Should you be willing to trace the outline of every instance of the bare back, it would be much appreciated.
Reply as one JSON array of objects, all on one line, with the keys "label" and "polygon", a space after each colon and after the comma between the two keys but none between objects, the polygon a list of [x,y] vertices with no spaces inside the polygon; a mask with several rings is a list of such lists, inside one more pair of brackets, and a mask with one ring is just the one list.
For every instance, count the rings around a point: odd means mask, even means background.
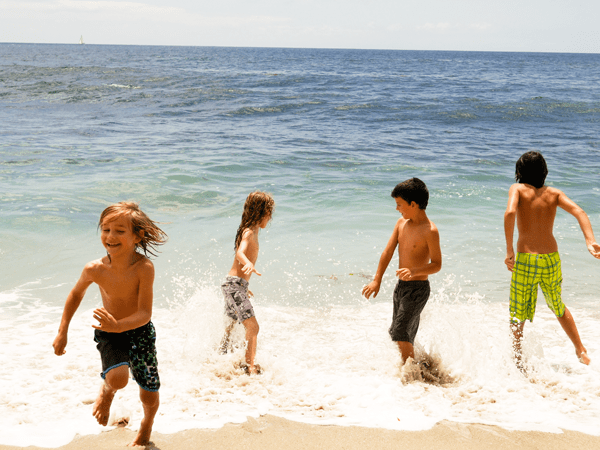
[{"label": "bare back", "polygon": [[553,233],[553,227],[561,191],[547,186],[536,188],[527,184],[516,184],[517,203],[516,208],[517,227],[518,231],[517,252],[537,254],[546,254],[558,251],[558,246]]}]

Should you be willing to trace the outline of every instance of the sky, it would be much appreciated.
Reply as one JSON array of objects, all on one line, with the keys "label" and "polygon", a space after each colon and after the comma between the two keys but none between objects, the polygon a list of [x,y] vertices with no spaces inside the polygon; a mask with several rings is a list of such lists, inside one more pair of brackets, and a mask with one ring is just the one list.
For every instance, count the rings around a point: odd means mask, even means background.
[{"label": "sky", "polygon": [[0,42],[55,43],[77,43],[81,35],[86,44],[269,47],[425,50],[506,51],[600,53],[600,0],[255,0],[100,0],[0,0]]}]

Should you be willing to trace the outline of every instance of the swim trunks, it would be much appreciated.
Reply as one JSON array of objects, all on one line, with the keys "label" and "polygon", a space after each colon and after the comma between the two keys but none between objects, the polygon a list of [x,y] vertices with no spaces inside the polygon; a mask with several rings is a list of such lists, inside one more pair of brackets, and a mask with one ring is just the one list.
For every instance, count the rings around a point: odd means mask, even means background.
[{"label": "swim trunks", "polygon": [[156,333],[152,321],[141,327],[120,333],[111,333],[95,329],[95,335],[94,339],[101,356],[102,364],[101,378],[105,379],[106,375],[110,370],[123,365],[129,366],[132,374],[139,386],[145,390],[153,392],[158,391],[160,387],[160,382],[157,367],[157,360],[155,343]]},{"label": "swim trunks", "polygon": [[527,320],[533,321],[537,301],[538,285],[540,285],[548,306],[557,317],[563,317],[565,310],[565,306],[561,299],[562,274],[560,257],[558,251],[546,254],[517,253],[511,280],[510,297],[510,314],[512,323],[518,323]]},{"label": "swim trunks", "polygon": [[247,319],[255,316],[253,309],[248,296],[248,281],[242,278],[234,276],[227,276],[225,281],[221,286],[225,301],[225,314],[229,317],[241,323]]},{"label": "swim trunks", "polygon": [[393,341],[400,341],[414,343],[416,335],[420,322],[420,315],[428,300],[430,293],[430,285],[428,280],[405,281],[399,280],[394,291],[393,300],[393,318],[389,333]]}]

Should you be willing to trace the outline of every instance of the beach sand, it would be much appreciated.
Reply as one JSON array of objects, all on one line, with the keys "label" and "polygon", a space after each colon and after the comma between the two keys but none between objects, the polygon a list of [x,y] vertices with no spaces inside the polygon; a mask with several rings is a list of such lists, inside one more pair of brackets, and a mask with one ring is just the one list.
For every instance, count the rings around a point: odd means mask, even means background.
[{"label": "beach sand", "polygon": [[[572,431],[553,433],[526,431],[510,431],[494,426],[474,424],[462,424],[444,421],[427,431],[396,431],[371,428],[316,425],[295,422],[274,416],[266,415],[257,419],[249,418],[247,422],[240,424],[229,424],[217,430],[197,429],[168,434],[153,433],[151,446],[145,447],[150,450],[227,449],[242,448],[246,450],[304,450],[308,449],[347,450],[367,449],[372,450],[400,448],[404,450],[454,449],[458,450],[515,449],[542,449],[547,450],[581,448],[600,448],[600,436],[594,436]],[[77,437],[70,443],[58,448],[66,450],[106,450],[124,447],[134,438],[135,432],[128,428],[115,428],[97,435]],[[25,448],[0,445],[0,450],[16,450]],[[25,447],[30,450],[38,449],[41,447]]]}]

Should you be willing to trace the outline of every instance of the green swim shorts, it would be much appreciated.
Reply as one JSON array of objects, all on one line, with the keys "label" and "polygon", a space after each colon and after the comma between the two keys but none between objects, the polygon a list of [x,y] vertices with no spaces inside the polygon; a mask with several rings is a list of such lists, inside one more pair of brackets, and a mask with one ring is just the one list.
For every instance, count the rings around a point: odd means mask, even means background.
[{"label": "green swim shorts", "polygon": [[538,283],[541,288],[548,306],[557,317],[563,317],[565,310],[565,306],[561,299],[562,274],[560,257],[558,252],[547,254],[517,253],[512,275],[510,293],[510,314],[512,323],[518,323],[527,320],[533,321],[537,301]]}]

